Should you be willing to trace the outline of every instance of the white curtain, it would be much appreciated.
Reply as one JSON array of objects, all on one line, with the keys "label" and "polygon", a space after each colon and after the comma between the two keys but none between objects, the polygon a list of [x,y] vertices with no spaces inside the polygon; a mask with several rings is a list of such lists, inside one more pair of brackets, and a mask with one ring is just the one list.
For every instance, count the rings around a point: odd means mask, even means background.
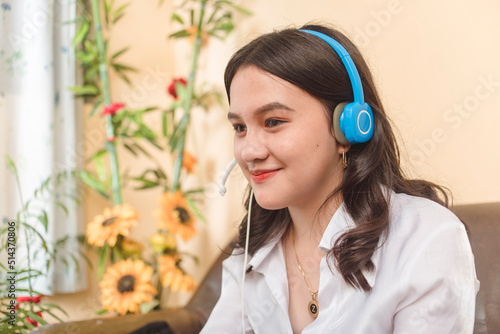
[{"label": "white curtain", "polygon": [[[82,164],[84,146],[80,111],[72,95],[67,88],[75,85],[75,64],[74,53],[71,43],[75,25],[66,23],[75,19],[77,5],[75,0],[0,0],[0,209],[0,218],[13,220],[21,205],[13,175],[7,170],[4,157],[10,155],[18,168],[24,202],[30,198],[43,180],[62,171],[75,169]],[[42,204],[49,217],[48,233],[43,232],[46,240],[53,242],[65,236],[75,237],[83,232],[82,215],[83,211],[75,201],[62,196],[57,198],[48,199]],[[47,274],[43,278],[37,280],[34,289],[45,294],[78,292],[87,286],[84,262],[80,259],[79,273],[71,260],[68,267],[60,261],[47,273],[40,260],[34,265]],[[68,178],[59,190],[75,193],[75,180]],[[67,246],[66,252],[77,254],[78,243],[73,239]],[[23,246],[17,253],[17,263],[26,258],[26,251]],[[55,202],[60,200],[68,209],[68,216]],[[31,243],[31,255],[39,246]]]}]

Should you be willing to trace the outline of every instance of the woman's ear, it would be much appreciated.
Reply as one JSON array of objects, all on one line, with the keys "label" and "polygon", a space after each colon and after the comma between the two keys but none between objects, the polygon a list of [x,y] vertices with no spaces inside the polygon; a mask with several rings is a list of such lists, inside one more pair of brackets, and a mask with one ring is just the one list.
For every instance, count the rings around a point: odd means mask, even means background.
[{"label": "woman's ear", "polygon": [[347,153],[349,150],[351,146],[352,145],[343,145],[339,143],[337,143],[338,150],[338,154],[341,155],[343,153]]}]

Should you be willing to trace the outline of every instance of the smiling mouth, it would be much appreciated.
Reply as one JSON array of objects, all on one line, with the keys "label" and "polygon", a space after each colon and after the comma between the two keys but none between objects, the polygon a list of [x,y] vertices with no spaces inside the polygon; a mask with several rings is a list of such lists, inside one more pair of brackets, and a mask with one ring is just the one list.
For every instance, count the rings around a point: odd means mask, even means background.
[{"label": "smiling mouth", "polygon": [[271,178],[275,175],[281,170],[279,169],[277,169],[275,170],[262,171],[258,170],[251,173],[252,179],[255,183],[261,183]]}]

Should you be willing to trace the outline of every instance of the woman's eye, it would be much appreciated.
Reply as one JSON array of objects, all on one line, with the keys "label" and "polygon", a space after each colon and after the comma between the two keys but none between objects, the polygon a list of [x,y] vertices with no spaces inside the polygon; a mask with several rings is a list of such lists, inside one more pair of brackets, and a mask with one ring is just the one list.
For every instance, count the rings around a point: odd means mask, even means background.
[{"label": "woman's eye", "polygon": [[245,131],[245,126],[241,124],[233,124],[233,128],[236,133],[241,133]]},{"label": "woman's eye", "polygon": [[283,123],[283,121],[275,119],[267,119],[265,122],[266,127],[271,127],[269,128],[275,127]]}]

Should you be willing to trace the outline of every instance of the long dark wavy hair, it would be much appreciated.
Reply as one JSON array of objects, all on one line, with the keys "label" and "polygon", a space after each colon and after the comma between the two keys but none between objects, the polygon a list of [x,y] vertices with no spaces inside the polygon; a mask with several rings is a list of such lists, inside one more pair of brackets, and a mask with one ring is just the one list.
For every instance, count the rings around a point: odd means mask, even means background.
[{"label": "long dark wavy hair", "polygon": [[[389,200],[384,192],[384,188],[400,193],[427,198],[448,207],[448,197],[445,189],[435,184],[422,180],[413,180],[405,177],[400,164],[400,155],[395,136],[378,94],[368,66],[357,48],[348,38],[338,31],[328,27],[316,25],[306,25],[300,29],[315,30],[330,36],[345,47],[357,67],[364,91],[365,101],[371,105],[374,116],[374,134],[371,140],[365,143],[352,145],[348,153],[348,166],[344,171],[340,185],[325,200],[324,204],[338,195],[343,198],[345,209],[357,225],[340,236],[326,256],[334,259],[335,265],[347,283],[355,288],[370,292],[371,288],[362,272],[375,269],[371,259],[374,252],[388,231],[389,223]],[[237,71],[245,66],[254,65],[301,88],[321,101],[326,108],[331,123],[334,109],[339,103],[354,100],[351,83],[347,71],[337,53],[325,42],[319,38],[296,29],[286,29],[260,36],[236,52],[227,65],[224,78],[226,91],[230,103],[230,85]],[[291,219],[287,208],[276,210],[265,210],[253,199],[249,251],[251,256],[260,248],[282,233],[288,226]],[[241,221],[238,240],[232,244],[234,248],[245,247],[247,218]],[[247,208],[249,199],[248,195],[246,202]]]}]

